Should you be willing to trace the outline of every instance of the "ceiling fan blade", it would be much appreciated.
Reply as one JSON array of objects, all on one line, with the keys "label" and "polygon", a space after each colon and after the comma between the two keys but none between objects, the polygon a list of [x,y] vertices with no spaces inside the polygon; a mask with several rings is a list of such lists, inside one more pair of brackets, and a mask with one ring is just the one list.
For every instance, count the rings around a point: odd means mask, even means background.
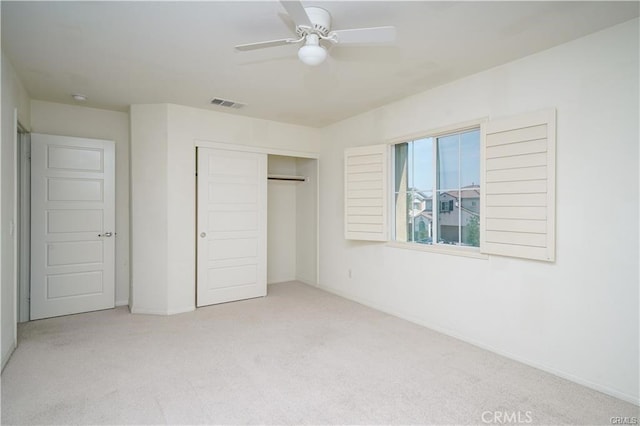
[{"label": "ceiling fan blade", "polygon": [[293,20],[297,26],[302,26],[310,28],[313,28],[313,25],[302,4],[300,1],[281,1],[281,3],[287,12]]},{"label": "ceiling fan blade", "polygon": [[338,44],[379,43],[390,43],[395,41],[396,37],[396,28],[392,26],[386,26],[382,27],[364,28],[339,30],[333,31],[329,33],[329,37],[335,37]]},{"label": "ceiling fan blade", "polygon": [[245,51],[258,49],[279,46],[297,42],[299,40],[288,38],[287,39],[283,39],[267,41],[238,45],[235,46],[235,49],[241,51]]}]

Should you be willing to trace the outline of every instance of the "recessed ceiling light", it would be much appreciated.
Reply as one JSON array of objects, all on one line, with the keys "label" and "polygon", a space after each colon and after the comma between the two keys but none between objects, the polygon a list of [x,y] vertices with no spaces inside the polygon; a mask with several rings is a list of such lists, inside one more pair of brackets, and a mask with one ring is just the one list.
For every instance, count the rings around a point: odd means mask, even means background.
[{"label": "recessed ceiling light", "polygon": [[87,100],[87,96],[82,94],[73,94],[71,95],[74,100],[81,102],[83,102]]}]

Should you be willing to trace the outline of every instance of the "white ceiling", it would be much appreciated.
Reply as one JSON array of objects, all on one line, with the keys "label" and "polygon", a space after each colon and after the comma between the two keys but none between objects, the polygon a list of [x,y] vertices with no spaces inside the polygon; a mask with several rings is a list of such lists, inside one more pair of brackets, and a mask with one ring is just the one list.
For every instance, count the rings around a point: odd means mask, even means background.
[{"label": "white ceiling", "polygon": [[[638,16],[639,2],[513,2],[351,1],[333,2],[305,1],[306,6],[322,6],[333,15],[333,29],[393,25],[397,27],[397,43],[392,46],[333,47],[327,62],[317,67],[306,66],[296,59],[297,46],[291,45],[239,53],[232,48],[237,44],[291,37],[291,23],[280,2],[18,2],[2,1],[2,48],[16,69],[32,99],[74,104],[69,94],[79,92],[88,95],[87,106],[125,111],[130,104],[167,102],[310,126],[322,126],[447,82],[554,46]],[[242,110],[232,110],[208,105],[214,96],[248,104]]]}]

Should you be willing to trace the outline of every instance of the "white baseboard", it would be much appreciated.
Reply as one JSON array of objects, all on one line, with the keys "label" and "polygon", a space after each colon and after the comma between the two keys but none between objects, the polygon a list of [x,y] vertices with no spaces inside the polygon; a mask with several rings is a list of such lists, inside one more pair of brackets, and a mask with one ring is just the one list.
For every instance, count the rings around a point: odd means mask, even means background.
[{"label": "white baseboard", "polygon": [[305,279],[296,277],[295,280],[304,284],[314,287],[320,287],[317,283],[313,282],[310,280]]},{"label": "white baseboard", "polygon": [[134,305],[134,306],[130,307],[130,310],[132,314],[154,315],[163,315],[165,316],[169,314],[166,311],[149,309],[143,308],[139,308]]},{"label": "white baseboard", "polygon": [[4,370],[5,367],[11,357],[11,356],[16,348],[16,345],[14,341],[4,354],[2,354],[0,371]]},{"label": "white baseboard", "polygon": [[286,283],[288,283],[296,281],[295,277],[294,279],[287,280],[283,280],[270,282],[267,283],[267,286],[279,284]]},{"label": "white baseboard", "polygon": [[545,365],[477,341],[473,339],[441,326],[432,324],[420,318],[405,314],[362,298],[341,290],[319,284],[317,287],[329,292],[377,310],[411,322],[452,337],[497,354],[522,363],[557,376],[622,400],[636,405],[640,406],[640,396],[636,396],[619,391],[602,384],[597,383]]},{"label": "white baseboard", "polygon": [[195,306],[191,306],[182,308],[166,310],[159,310],[143,308],[135,307],[137,306],[132,306],[130,310],[132,314],[157,315],[165,316],[191,312],[195,310]]},{"label": "white baseboard", "polygon": [[266,285],[270,286],[273,285],[286,283],[299,282],[303,284],[315,287],[319,287],[318,285],[312,282],[300,278],[296,278],[289,280],[283,281],[271,282]]},{"label": "white baseboard", "polygon": [[196,307],[197,306],[193,305],[191,306],[168,310],[168,315],[173,315],[185,313],[192,312],[196,310]]}]

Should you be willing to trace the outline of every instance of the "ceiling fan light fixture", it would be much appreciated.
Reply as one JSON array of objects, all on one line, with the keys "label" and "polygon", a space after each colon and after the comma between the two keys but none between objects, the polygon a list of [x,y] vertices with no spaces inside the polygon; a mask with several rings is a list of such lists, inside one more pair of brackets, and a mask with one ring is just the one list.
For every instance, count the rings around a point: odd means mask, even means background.
[{"label": "ceiling fan light fixture", "polygon": [[327,56],[327,52],[325,48],[319,45],[319,38],[317,34],[309,34],[306,39],[305,45],[300,48],[298,52],[298,57],[304,64],[312,66],[316,66],[320,64],[325,60]]},{"label": "ceiling fan light fixture", "polygon": [[295,44],[305,40],[305,45],[299,48],[298,55],[300,61],[307,65],[316,66],[325,61],[329,52],[319,42],[324,39],[325,45],[338,45],[382,43],[390,43],[395,41],[396,35],[395,27],[391,26],[331,30],[331,14],[326,9],[310,6],[305,8],[300,0],[280,0],[282,5],[295,24],[295,32],[298,37],[297,39],[288,38],[236,45],[235,50],[242,51]]}]

